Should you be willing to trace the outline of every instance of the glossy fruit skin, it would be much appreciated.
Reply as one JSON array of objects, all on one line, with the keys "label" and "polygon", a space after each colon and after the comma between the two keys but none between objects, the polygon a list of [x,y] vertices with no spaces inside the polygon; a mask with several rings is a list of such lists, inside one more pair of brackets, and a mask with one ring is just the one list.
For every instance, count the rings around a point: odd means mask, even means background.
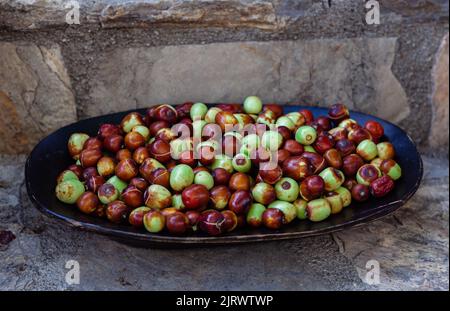
[{"label": "glossy fruit skin", "polygon": [[393,159],[395,156],[395,149],[391,142],[383,142],[378,144],[377,145],[378,157],[384,160]]},{"label": "glossy fruit skin", "polygon": [[130,131],[132,132],[127,133],[124,139],[124,143],[127,149],[131,150],[129,151],[133,151],[136,149],[145,145],[145,138],[139,133],[134,131]]},{"label": "glossy fruit skin", "polygon": [[148,127],[144,125],[138,125],[132,128],[132,132],[136,132],[139,133],[144,139],[146,143],[150,138],[150,131]]},{"label": "glossy fruit skin", "polygon": [[244,111],[249,114],[257,114],[261,112],[262,110],[262,102],[260,98],[256,96],[247,96],[249,97],[245,98],[243,105]]},{"label": "glossy fruit skin", "polygon": [[232,158],[228,156],[223,154],[220,154],[216,156],[214,161],[211,166],[211,169],[222,168],[226,170],[231,174],[234,170],[232,163]]},{"label": "glossy fruit skin", "polygon": [[57,178],[57,184],[64,181],[71,180],[79,180],[79,177],[71,170],[65,170],[59,174]]},{"label": "glossy fruit skin", "polygon": [[295,131],[296,127],[295,123],[289,117],[285,116],[281,116],[276,120],[275,124],[277,125],[277,129],[284,139],[289,139],[292,135],[291,131]]},{"label": "glossy fruit skin", "polygon": [[152,122],[149,126],[149,130],[151,138],[152,137],[156,136],[156,135],[161,129],[168,128],[170,127],[169,123],[165,121],[154,121],[156,122]]},{"label": "glossy fruit skin", "polygon": [[311,111],[307,109],[304,109],[299,111],[299,112],[305,119],[305,123],[308,124],[312,123],[314,121],[314,117],[312,112]]},{"label": "glossy fruit skin", "polygon": [[148,158],[140,165],[139,170],[139,172],[146,180],[150,182],[152,177],[152,172],[158,168],[164,168],[164,166],[158,161],[152,158]]},{"label": "glossy fruit skin", "polygon": [[357,147],[356,151],[358,155],[359,155],[366,161],[370,161],[375,158],[377,157],[378,153],[377,147],[375,143],[371,140],[363,140]]},{"label": "glossy fruit skin", "polygon": [[143,205],[144,204],[143,199],[143,195],[142,191],[141,191],[134,186],[129,186],[122,192],[121,197],[121,199],[125,204],[131,208],[136,208]]},{"label": "glossy fruit skin", "polygon": [[279,181],[282,177],[283,173],[282,169],[275,163],[267,162],[263,162],[265,163],[260,163],[259,171],[259,175],[262,179],[265,182],[272,185]]},{"label": "glossy fruit skin", "polygon": [[99,175],[96,168],[94,167],[88,167],[84,169],[82,173],[82,180],[86,181],[92,176],[97,176]]},{"label": "glossy fruit skin", "polygon": [[282,165],[284,161],[290,157],[291,157],[291,155],[288,150],[283,149],[279,149],[276,154],[273,160],[277,159],[276,160],[278,164],[278,165]]},{"label": "glossy fruit skin", "polygon": [[355,152],[356,148],[355,144],[351,141],[347,139],[342,139],[338,141],[337,141],[335,145],[335,147],[340,153],[342,157],[344,157],[351,154]]},{"label": "glossy fruit skin", "polygon": [[122,147],[124,140],[123,136],[122,136],[118,134],[114,134],[107,136],[103,141],[103,148],[113,153],[117,153]]},{"label": "glossy fruit skin", "polygon": [[[141,218],[141,221],[137,221],[138,227],[140,227],[144,226],[147,231],[152,233],[156,233],[162,231],[165,227],[166,218],[160,212],[156,210],[152,210],[148,208],[143,207],[142,210],[136,211],[137,215],[133,217],[137,217]],[[135,210],[129,215],[130,222],[131,224],[131,219],[132,215],[136,210]]]},{"label": "glossy fruit skin", "polygon": [[185,164],[180,164],[176,166],[175,166],[170,175],[170,185],[173,190],[177,191],[181,191],[192,184],[194,181],[194,175],[193,171],[191,167]]},{"label": "glossy fruit skin", "polygon": [[113,201],[107,205],[106,211],[106,215],[108,220],[114,223],[121,223],[128,219],[129,209],[124,202],[120,201]]},{"label": "glossy fruit skin", "polygon": [[325,190],[325,183],[322,177],[321,177],[317,175],[313,175],[315,176],[310,176],[304,179],[301,183],[299,189],[300,196],[306,201],[310,201],[321,197],[321,196]]},{"label": "glossy fruit skin", "polygon": [[318,136],[313,146],[316,151],[321,154],[323,154],[328,150],[334,147],[335,143],[333,137],[332,139],[331,135],[325,134],[322,133],[322,134]]},{"label": "glossy fruit skin", "polygon": [[329,167],[322,171],[319,175],[319,176],[323,178],[325,185],[325,190],[328,191],[333,191],[340,187],[343,183],[345,179],[345,177],[342,171],[336,169],[331,167]]},{"label": "glossy fruit skin", "polygon": [[193,168],[196,166],[197,161],[194,156],[194,151],[192,150],[186,150],[180,153],[179,162],[181,164],[185,164]]},{"label": "glossy fruit skin", "polygon": [[72,171],[78,178],[78,179],[82,178],[83,168],[79,165],[73,164],[71,165],[66,169]]},{"label": "glossy fruit skin", "polygon": [[320,116],[316,118],[310,125],[315,124],[320,127],[320,131],[329,131],[332,127],[331,121],[328,117],[324,116]]},{"label": "glossy fruit skin", "polygon": [[267,205],[276,200],[277,195],[273,186],[269,184],[264,182],[261,182],[256,184],[252,190],[252,195],[255,201],[264,205]]},{"label": "glossy fruit skin", "polygon": [[95,137],[91,137],[87,139],[83,145],[83,150],[88,149],[101,149],[103,144],[101,140],[99,138]]},{"label": "glossy fruit skin", "polygon": [[163,168],[158,168],[154,170],[153,170],[151,174],[150,173],[149,182],[151,184],[155,184],[160,185],[168,189],[170,186],[170,173],[167,169]]},{"label": "glossy fruit skin", "polygon": [[227,111],[222,111],[218,112],[215,118],[215,123],[219,125],[223,133],[224,133],[233,129],[238,123],[238,121],[231,112]]},{"label": "glossy fruit skin", "polygon": [[293,179],[288,177],[284,177],[279,180],[275,185],[275,189],[276,195],[278,200],[289,202],[292,202],[296,200],[299,194],[299,187],[297,182]]},{"label": "glossy fruit skin", "polygon": [[310,162],[306,159],[300,156],[296,156],[286,159],[283,163],[282,170],[284,175],[288,177],[292,178],[297,181],[313,174],[314,169]]},{"label": "glossy fruit skin", "polygon": [[126,133],[130,132],[134,126],[141,125],[145,125],[142,117],[139,113],[135,112],[130,112],[132,113],[127,114],[122,120],[120,125],[122,130]]},{"label": "glossy fruit skin", "polygon": [[214,183],[216,186],[219,185],[228,185],[229,181],[231,177],[231,173],[229,173],[226,169],[218,167],[220,168],[215,168],[212,172],[213,180],[214,178]]},{"label": "glossy fruit skin", "polygon": [[313,127],[306,125],[298,128],[295,135],[295,140],[303,145],[312,145],[315,141],[317,137],[317,132]]},{"label": "glossy fruit skin", "polygon": [[383,160],[380,165],[380,169],[383,174],[387,175],[393,179],[394,181],[399,179],[401,177],[402,173],[401,167],[393,160],[391,159],[387,159],[389,160]]},{"label": "glossy fruit skin", "polygon": [[343,202],[341,197],[338,192],[332,191],[334,192],[330,192],[326,193],[325,198],[329,204],[331,208],[331,214],[335,214],[340,213],[343,209]]},{"label": "glossy fruit skin", "polygon": [[368,200],[370,196],[370,190],[368,186],[366,185],[361,184],[357,184],[351,189],[352,199],[358,202],[364,202]]},{"label": "glossy fruit skin", "polygon": [[357,145],[361,143],[362,141],[367,140],[372,140],[372,137],[370,133],[365,129],[361,127],[358,127],[354,129],[349,131],[348,135],[348,139],[351,141],[352,141]]},{"label": "glossy fruit skin", "polygon": [[119,194],[120,193],[127,187],[127,183],[126,182],[122,180],[118,177],[114,175],[114,176],[111,177],[105,182],[112,185],[118,190]]},{"label": "glossy fruit skin", "polygon": [[227,186],[220,185],[216,186],[210,190],[210,198],[212,205],[215,209],[221,210],[227,207],[229,200],[231,196],[231,193]]},{"label": "glossy fruit skin", "polygon": [[328,150],[323,154],[324,159],[326,160],[328,165],[337,169],[339,169],[342,167],[343,163],[342,157],[340,153],[337,149],[332,148]]},{"label": "glossy fruit skin", "polygon": [[274,151],[278,150],[281,146],[283,142],[283,136],[277,131],[266,131],[263,135],[261,139],[261,144],[266,150],[270,151]]},{"label": "glossy fruit skin", "polygon": [[328,117],[336,124],[340,123],[343,120],[349,118],[350,114],[348,108],[344,105],[340,103],[338,103],[331,106],[328,111]]},{"label": "glossy fruit skin", "polygon": [[369,131],[374,140],[377,141],[384,135],[384,129],[382,125],[378,122],[373,120],[370,120],[365,123],[364,128],[368,131]]},{"label": "glossy fruit skin", "polygon": [[292,203],[284,201],[278,200],[276,200],[269,205],[268,208],[273,208],[278,209],[282,211],[284,215],[284,220],[286,224],[289,223],[297,217],[297,212],[295,207]]},{"label": "glossy fruit skin", "polygon": [[262,223],[263,223],[265,227],[275,230],[281,228],[282,225],[286,223],[285,217],[283,212],[280,210],[276,208],[268,208],[263,212],[262,217]]},{"label": "glossy fruit skin", "polygon": [[144,178],[138,177],[134,177],[136,178],[131,179],[129,183],[130,186],[134,186],[143,192],[148,188],[149,184]]},{"label": "glossy fruit skin", "polygon": [[238,172],[246,173],[250,171],[252,164],[250,158],[245,155],[241,153],[240,153],[235,156],[234,157],[232,161],[233,168]]},{"label": "glossy fruit skin", "polygon": [[233,212],[229,210],[225,210],[221,212],[224,217],[223,228],[222,230],[225,232],[230,232],[234,230],[237,226],[238,224],[238,220],[237,215]]},{"label": "glossy fruit skin", "polygon": [[82,167],[86,168],[88,167],[92,167],[96,166],[99,159],[103,156],[101,150],[99,149],[84,149],[80,154],[80,159]]},{"label": "glossy fruit skin", "polygon": [[116,166],[114,159],[108,156],[102,156],[97,163],[97,170],[99,174],[100,175],[105,177],[113,175],[115,171],[115,164]]},{"label": "glossy fruit skin", "polygon": [[146,159],[150,157],[150,153],[146,147],[139,147],[134,151],[132,155],[132,159],[139,165],[141,165],[145,160]]},{"label": "glossy fruit skin", "polygon": [[167,207],[169,208],[165,208],[161,210],[159,210],[162,215],[167,219],[168,216],[178,213],[182,213],[179,210],[173,207]]},{"label": "glossy fruit skin", "polygon": [[211,236],[215,236],[221,234],[224,230],[225,216],[221,213],[215,210],[207,210],[202,212],[199,218],[198,227],[201,231],[206,233]]},{"label": "glossy fruit skin", "polygon": [[283,149],[287,150],[293,156],[297,156],[301,155],[304,151],[304,148],[300,143],[293,139],[289,139],[284,142]]},{"label": "glossy fruit skin", "polygon": [[295,127],[296,128],[292,129],[292,132],[295,132],[295,129],[299,128],[299,127],[304,125],[307,123],[304,116],[299,112],[291,112],[285,115],[285,116],[289,118],[293,123]]},{"label": "glossy fruit skin", "polygon": [[293,202],[293,204],[296,210],[297,219],[304,220],[308,218],[306,213],[307,201],[304,200],[300,198]]},{"label": "glossy fruit skin", "polygon": [[118,162],[125,159],[133,159],[133,155],[130,150],[126,149],[121,149],[116,153],[115,158],[115,160]]},{"label": "glossy fruit skin", "polygon": [[78,180],[73,179],[71,180],[63,181],[56,186],[55,192],[58,199],[62,202],[68,204],[74,204],[81,195],[85,192],[85,188],[83,184]]},{"label": "glossy fruit skin", "polygon": [[362,166],[361,166],[356,174],[356,181],[360,184],[364,185],[369,186],[371,182],[380,177],[381,177],[381,171],[375,166],[371,164],[366,164]]},{"label": "glossy fruit skin", "polygon": [[194,176],[194,184],[199,184],[204,185],[209,191],[214,185],[214,180],[212,176],[209,172],[204,170],[199,170],[201,171],[196,172]]},{"label": "glossy fruit skin", "polygon": [[189,220],[184,213],[176,212],[166,217],[165,221],[166,223],[166,227],[169,232],[170,233],[174,235],[181,235],[183,234],[189,229],[190,225]]},{"label": "glossy fruit skin", "polygon": [[352,199],[351,192],[347,189],[345,187],[341,187],[335,190],[340,196],[342,200],[343,204],[343,207],[346,207],[350,205],[352,201]]},{"label": "glossy fruit skin", "polygon": [[98,132],[98,137],[102,140],[111,135],[121,135],[122,132],[120,127],[114,124],[102,124],[99,129]]},{"label": "glossy fruit skin", "polygon": [[90,191],[97,193],[99,187],[105,183],[105,180],[103,176],[90,176],[88,180],[86,182],[86,188]]},{"label": "glossy fruit skin", "polygon": [[249,191],[238,190],[240,191],[237,191],[232,194],[228,203],[228,208],[237,214],[243,214],[247,213],[249,208],[252,203],[253,199]]},{"label": "glossy fruit skin", "polygon": [[88,191],[86,191],[78,198],[76,202],[78,209],[82,212],[86,214],[90,214],[94,212],[97,208],[99,204],[99,200],[95,193]]},{"label": "glossy fruit skin", "polygon": [[197,227],[200,216],[201,215],[200,212],[194,210],[190,210],[185,212],[185,214],[189,221],[189,224],[192,230],[195,231],[197,230]]},{"label": "glossy fruit skin", "polygon": [[153,111],[152,115],[156,120],[160,120],[168,122],[169,124],[173,124],[177,121],[178,117],[178,114],[176,109],[170,105],[164,104],[160,105],[158,105]]},{"label": "glossy fruit skin", "polygon": [[265,206],[259,203],[253,203],[250,207],[250,208],[247,214],[246,219],[247,224],[254,228],[259,227],[262,225],[262,216],[265,210],[266,210]]},{"label": "glossy fruit skin", "polygon": [[159,139],[157,139],[148,146],[148,149],[153,158],[162,163],[165,163],[171,160],[171,148],[169,143],[163,140]]},{"label": "glossy fruit skin", "polygon": [[269,124],[274,124],[277,118],[276,114],[271,110],[263,110],[258,116],[256,122],[260,124],[271,125]]},{"label": "glossy fruit skin", "polygon": [[209,201],[209,192],[207,188],[203,185],[193,184],[184,189],[182,193],[182,200],[185,208],[190,210],[195,209],[201,209],[206,207]]},{"label": "glossy fruit skin", "polygon": [[381,173],[380,170],[373,165],[369,164],[365,164],[359,169],[356,175],[356,179],[359,184],[362,184],[368,186],[375,180],[380,177],[381,177]]},{"label": "glossy fruit skin", "polygon": [[222,153],[232,158],[233,157],[238,153],[241,147],[240,140],[239,142],[238,138],[232,135],[225,135],[222,140]]},{"label": "glossy fruit skin", "polygon": [[306,212],[307,216],[310,221],[317,222],[323,221],[331,215],[331,207],[327,200],[325,199],[317,199],[307,203]]},{"label": "glossy fruit skin", "polygon": [[254,165],[258,165],[261,163],[265,162],[270,161],[271,157],[271,156],[270,152],[265,149],[265,148],[261,146],[259,147],[251,150],[250,153],[250,158],[252,162]]},{"label": "glossy fruit skin", "polygon": [[139,170],[137,164],[131,159],[127,159],[120,161],[115,168],[115,173],[117,177],[124,181],[128,181],[137,176],[139,172]]},{"label": "glossy fruit skin", "polygon": [[249,191],[250,189],[250,179],[248,175],[244,173],[237,172],[232,175],[229,182],[229,188],[231,191],[235,191],[240,190]]},{"label": "glossy fruit skin", "polygon": [[347,139],[348,133],[348,131],[344,128],[339,127],[335,127],[328,132],[333,138],[336,142],[342,139]]},{"label": "glossy fruit skin", "polygon": [[98,192],[98,197],[101,203],[106,204],[108,204],[118,199],[120,194],[120,193],[112,184],[108,183],[105,183],[99,187]]},{"label": "glossy fruit skin", "polygon": [[75,160],[79,158],[79,156],[83,149],[84,143],[89,139],[89,135],[88,135],[84,133],[74,133],[69,137],[68,144],[67,143],[69,153]]},{"label": "glossy fruit skin", "polygon": [[193,121],[198,120],[203,120],[208,110],[208,108],[205,104],[201,103],[196,103],[192,105],[190,111],[190,116]]},{"label": "glossy fruit skin", "polygon": [[[306,159],[312,166],[313,170],[311,175],[313,174],[317,174],[324,170],[326,168],[327,164],[327,163],[323,156],[315,152],[313,152],[305,151],[302,155],[301,158]],[[305,150],[306,150],[306,147],[311,147],[306,145]]]},{"label": "glossy fruit skin", "polygon": [[358,184],[358,183],[355,179],[351,178],[347,178],[343,184],[342,186],[351,191],[354,186]]},{"label": "glossy fruit skin", "polygon": [[342,169],[345,175],[349,177],[355,176],[360,167],[364,165],[364,161],[359,155],[355,154],[351,154],[343,158],[343,162]]},{"label": "glossy fruit skin", "polygon": [[129,215],[128,220],[129,222],[133,227],[140,228],[144,226],[144,216],[151,211],[150,207],[142,206],[137,208],[133,209]]},{"label": "glossy fruit skin", "polygon": [[393,179],[386,175],[377,179],[370,184],[370,191],[372,195],[376,198],[384,197],[388,194],[393,190],[395,185]]},{"label": "glossy fruit skin", "polygon": [[166,188],[160,185],[150,185],[144,194],[144,199],[145,205],[151,208],[152,208],[160,210],[170,206],[172,201],[171,195],[170,191]]},{"label": "glossy fruit skin", "polygon": [[199,161],[202,165],[207,166],[208,166],[214,163],[215,155],[216,155],[216,151],[213,146],[209,146],[205,145],[199,148],[198,153]]}]

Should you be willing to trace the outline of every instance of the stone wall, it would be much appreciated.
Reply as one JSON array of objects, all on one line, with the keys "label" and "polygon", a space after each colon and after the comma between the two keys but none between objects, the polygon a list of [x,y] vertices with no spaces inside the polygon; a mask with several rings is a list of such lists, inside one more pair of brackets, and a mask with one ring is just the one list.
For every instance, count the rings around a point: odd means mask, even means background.
[{"label": "stone wall", "polygon": [[341,100],[353,109],[371,113],[395,122],[407,130],[424,152],[448,154],[448,28],[448,0],[380,1],[381,25],[366,25],[364,1],[344,0],[231,0],[227,1],[89,0],[80,0],[80,24],[67,25],[67,1],[21,0],[0,0],[0,142],[0,153],[26,153],[42,137],[61,126],[81,118],[165,102],[174,104],[189,100],[210,102],[237,101],[250,94],[259,95],[266,101],[312,105],[327,105]]}]

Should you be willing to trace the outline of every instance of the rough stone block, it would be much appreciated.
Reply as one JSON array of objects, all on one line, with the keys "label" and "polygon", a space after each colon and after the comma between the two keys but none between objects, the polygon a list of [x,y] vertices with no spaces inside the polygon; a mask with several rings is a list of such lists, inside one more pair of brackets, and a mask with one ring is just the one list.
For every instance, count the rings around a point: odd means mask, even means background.
[{"label": "rough stone block", "polygon": [[293,102],[317,105],[328,105],[340,101],[355,109],[372,113],[397,123],[408,116],[410,110],[405,92],[391,70],[395,54],[396,38],[374,38],[372,39],[333,39],[271,42],[219,43],[204,45],[193,45],[141,48],[120,48],[104,54],[97,61],[99,67],[94,69],[90,83],[92,104],[81,107],[84,115],[89,116],[163,103],[177,104],[186,101],[221,102],[241,102],[245,96],[254,94],[259,96],[266,102],[288,103]]},{"label": "rough stone block", "polygon": [[21,153],[29,151],[39,139],[60,127],[76,120],[76,113],[75,100],[72,91],[69,77],[66,71],[59,47],[48,48],[32,44],[0,42],[0,142],[0,153]]},{"label": "rough stone block", "polygon": [[436,57],[436,61],[432,72],[433,86],[433,93],[432,97],[433,109],[433,116],[430,139],[430,145],[435,148],[444,149],[448,152],[449,138],[449,33],[443,39]]}]

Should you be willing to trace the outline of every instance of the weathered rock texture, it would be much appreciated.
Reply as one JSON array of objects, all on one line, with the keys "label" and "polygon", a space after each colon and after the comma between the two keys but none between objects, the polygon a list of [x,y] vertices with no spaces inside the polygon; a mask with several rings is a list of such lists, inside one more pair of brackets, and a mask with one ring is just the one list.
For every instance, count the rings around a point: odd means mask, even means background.
[{"label": "weathered rock texture", "polygon": [[150,48],[133,48],[119,49],[105,55],[99,59],[100,67],[93,75],[91,86],[91,97],[95,103],[82,108],[87,115],[98,115],[113,111],[118,111],[160,103],[181,103],[188,100],[210,102],[240,102],[249,94],[259,95],[265,102],[287,103],[292,102],[325,106],[335,102],[345,102],[350,108],[370,112],[395,122],[403,120],[410,113],[405,92],[391,70],[395,54],[396,42],[395,38],[374,38],[374,39],[291,41],[257,43],[258,42],[174,46]]},{"label": "weathered rock texture", "polygon": [[[0,245],[0,290],[7,290],[189,290],[423,290],[448,290],[448,224],[448,161],[437,161],[425,158],[425,176],[423,184],[415,196],[392,216],[361,227],[330,235],[294,240],[226,247],[183,249],[140,249],[120,244],[102,236],[69,228],[65,224],[40,214],[28,199],[23,182],[23,164],[26,157],[8,156],[0,159],[0,230],[9,230],[17,237],[7,245]],[[368,285],[363,282],[367,271],[365,267],[367,261],[374,259],[380,262],[380,285]],[[65,267],[67,260],[77,260],[80,264],[80,285],[70,285],[65,282],[65,276],[68,271]]]},{"label": "weathered rock texture", "polygon": [[[65,16],[74,6],[65,7],[69,1],[17,0],[0,0],[0,46],[5,47],[28,45],[30,53],[38,54],[36,49],[57,50],[62,84],[51,82],[53,91],[46,97],[52,102],[56,91],[66,93],[64,85],[73,90],[78,118],[84,118],[108,111],[142,106],[162,100],[173,103],[191,99],[210,101],[222,99],[239,100],[250,93],[260,93],[264,98],[284,102],[298,102],[310,104],[329,104],[336,99],[341,99],[354,108],[380,115],[396,122],[407,131],[425,152],[438,150],[442,140],[448,139],[448,129],[441,121],[431,133],[432,119],[437,120],[442,115],[432,95],[436,85],[432,78],[432,70],[442,39],[448,31],[448,1],[440,0],[402,1],[380,1],[381,25],[366,25],[365,20],[365,1],[305,0],[236,0],[232,1],[152,0],[80,0],[80,24],[67,25]],[[8,81],[7,86],[0,84],[0,88],[18,108],[17,123],[28,124],[22,113],[24,99],[18,97],[16,89],[10,90],[11,86],[24,88],[24,81],[9,73],[12,56],[2,53],[0,57],[0,78]],[[55,111],[46,111],[46,120],[73,120],[61,117],[62,113],[74,111],[65,94],[57,103]],[[7,137],[15,136],[20,142],[20,126],[9,125]],[[29,133],[31,137],[42,137],[49,129],[36,129],[32,126]],[[30,151],[31,143],[21,147],[7,152],[25,152]],[[44,75],[48,74],[48,68],[40,65]],[[430,135],[437,136],[436,140],[430,139]]]},{"label": "weathered rock texture", "polygon": [[60,127],[76,120],[76,112],[75,101],[71,87],[71,83],[64,64],[59,47],[55,46],[49,48],[27,43],[0,43],[0,153],[21,153],[29,151],[39,139]]},{"label": "weathered rock texture", "polygon": [[432,125],[431,129],[430,142],[433,147],[448,151],[449,139],[448,131],[449,117],[449,33],[443,38],[442,43],[436,58],[436,62],[433,69],[433,88],[432,100],[434,105]]}]

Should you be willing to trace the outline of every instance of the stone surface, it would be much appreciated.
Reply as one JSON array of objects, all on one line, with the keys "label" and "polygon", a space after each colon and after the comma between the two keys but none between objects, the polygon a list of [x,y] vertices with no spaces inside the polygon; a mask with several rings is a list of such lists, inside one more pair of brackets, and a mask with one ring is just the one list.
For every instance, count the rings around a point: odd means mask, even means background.
[{"label": "stone surface", "polygon": [[0,146],[0,153],[21,153],[29,151],[39,139],[60,127],[76,120],[76,110],[74,96],[72,92],[70,80],[63,62],[60,47],[54,46],[49,48],[26,43],[0,43],[0,138],[2,142]]},{"label": "stone surface", "polygon": [[[288,24],[300,22],[326,28],[338,24],[346,24],[346,20],[357,20],[361,27],[366,11],[364,5],[365,1],[341,0],[304,0],[300,1],[288,0],[202,0],[198,1],[188,0],[77,0],[80,10],[80,23],[99,24],[104,28],[165,27],[210,27],[233,28],[239,27],[278,31],[285,29]],[[52,27],[67,26],[66,15],[73,7],[69,1],[53,0],[0,0],[0,25],[11,29],[20,30],[46,29]],[[412,1],[400,0],[392,1],[380,1],[383,20],[398,24],[402,23],[425,22],[440,20],[444,21],[448,16],[449,7],[447,0],[418,0]]]},{"label": "stone surface", "polygon": [[396,47],[396,38],[375,38],[371,39],[321,40],[301,41],[226,43],[145,48],[133,48],[119,49],[104,55],[99,61],[100,65],[91,82],[91,97],[94,104],[82,108],[87,115],[96,115],[160,103],[176,104],[186,101],[219,102],[242,102],[243,98],[251,94],[259,95],[265,102],[287,103],[292,102],[326,106],[339,101],[346,103],[350,108],[372,113],[395,122],[403,120],[410,112],[405,92],[391,71]]},{"label": "stone surface", "polygon": [[433,85],[434,85],[432,97],[433,107],[433,116],[430,139],[430,143],[432,147],[448,151],[449,139],[449,33],[443,38],[441,46],[436,57],[436,62],[433,69]]},{"label": "stone surface", "polygon": [[[416,196],[392,216],[365,226],[335,234],[290,241],[243,245],[239,246],[189,249],[143,249],[130,247],[110,240],[103,236],[68,228],[64,224],[40,214],[32,205],[27,196],[23,182],[23,165],[25,157],[2,156],[0,163],[0,230],[10,230],[17,237],[7,245],[0,248],[0,290],[52,290],[56,289],[93,290],[306,290],[408,290],[427,289],[448,290],[448,182],[448,161],[425,158],[425,174],[423,183]],[[368,259],[376,259],[380,262],[381,276],[379,285],[367,285],[362,281],[365,277],[365,264]],[[65,281],[65,276],[68,271],[65,267],[68,260],[77,260],[80,264],[80,285],[68,285]]]}]

